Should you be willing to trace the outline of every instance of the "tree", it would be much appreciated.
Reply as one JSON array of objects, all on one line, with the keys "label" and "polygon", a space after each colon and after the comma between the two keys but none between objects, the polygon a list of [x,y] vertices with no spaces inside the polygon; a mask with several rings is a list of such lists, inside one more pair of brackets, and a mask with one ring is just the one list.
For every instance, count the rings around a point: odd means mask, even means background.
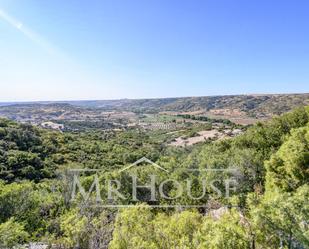
[{"label": "tree", "polygon": [[203,220],[202,228],[196,237],[196,244],[199,245],[195,248],[201,249],[205,248],[214,249],[221,249],[230,248],[237,249],[250,248],[251,239],[252,241],[250,230],[247,223],[238,210],[233,209],[229,211],[228,210],[220,217],[216,219],[210,216],[206,216]]},{"label": "tree", "polygon": [[290,249],[293,248],[309,248],[309,223],[308,225],[309,217],[309,185],[305,184],[304,186],[298,188],[294,193],[286,192],[285,193],[273,191],[266,194],[258,205],[252,206],[251,213],[252,221],[254,225],[257,237],[257,241],[261,246],[261,248],[277,248],[285,246]]},{"label": "tree", "polygon": [[267,179],[267,188],[278,188],[284,191],[292,191],[305,184],[309,183],[309,126],[305,127],[292,130],[291,135],[286,140],[277,152],[271,158],[266,164],[267,172],[266,181]]},{"label": "tree", "polygon": [[0,247],[3,248],[12,248],[17,245],[24,243],[28,240],[29,236],[29,235],[24,229],[24,225],[15,221],[16,220],[12,217],[7,221],[1,224],[0,225]]}]

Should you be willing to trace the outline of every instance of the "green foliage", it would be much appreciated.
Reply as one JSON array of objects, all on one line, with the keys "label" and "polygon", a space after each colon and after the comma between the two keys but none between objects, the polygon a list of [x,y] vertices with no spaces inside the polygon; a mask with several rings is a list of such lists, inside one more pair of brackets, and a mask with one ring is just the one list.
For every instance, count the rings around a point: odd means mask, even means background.
[{"label": "green foliage", "polygon": [[43,178],[47,178],[53,176],[53,172],[55,168],[54,163],[50,161],[47,164],[47,159],[51,154],[52,148],[48,147],[48,144],[45,144],[44,138],[42,136],[42,131],[35,128],[33,126],[0,120],[0,127],[2,127],[0,133],[0,178],[10,181],[18,179],[28,179],[37,181]]},{"label": "green foliage", "polygon": [[244,223],[242,218],[238,212],[234,210],[226,212],[220,219],[216,220],[209,215],[205,217],[198,213],[193,211],[185,211],[170,215],[162,213],[155,215],[152,210],[144,206],[140,206],[135,208],[125,210],[118,216],[115,224],[115,228],[112,241],[109,247],[118,249],[125,248],[184,248],[188,249],[205,248],[217,249],[234,248],[249,248],[251,241],[250,232]]},{"label": "green foliage", "polygon": [[205,217],[203,223],[202,229],[200,231],[197,236],[197,242],[198,246],[196,248],[222,249],[229,248],[241,249],[244,248],[250,248],[251,241],[251,237],[250,230],[247,223],[245,219],[237,210],[232,210],[225,213],[219,218],[215,220],[211,217]]},{"label": "green foliage", "polygon": [[42,183],[36,184],[29,182],[17,183],[7,184],[1,183],[0,187],[0,222],[5,222],[13,216],[17,222],[23,223],[26,230],[28,232],[35,238],[37,236],[44,236],[47,231],[52,228],[52,221],[59,213],[63,207],[63,201],[60,194],[51,192],[49,184]]},{"label": "green foliage", "polygon": [[291,132],[291,134],[280,148],[277,153],[275,153],[267,163],[267,179],[268,183],[267,187],[270,189],[274,189],[276,187],[286,191],[292,191],[305,184],[309,184],[309,126],[297,129],[296,129]]},{"label": "green foliage", "polygon": [[24,226],[24,225],[15,221],[14,218],[10,218],[9,220],[1,224],[0,225],[0,247],[3,248],[13,248],[13,247],[21,244],[27,241],[29,237],[29,234],[25,231]]},{"label": "green foliage", "polygon": [[309,246],[309,227],[308,223],[309,217],[309,185],[307,184],[301,187],[300,187],[293,193],[281,193],[272,191],[265,196],[261,201],[261,202],[252,207],[251,214],[255,228],[257,240],[259,244],[264,245],[264,248],[279,248],[281,243],[289,248],[308,248]]},{"label": "green foliage", "polygon": [[227,119],[209,118],[211,117],[203,116],[198,116],[187,114],[180,114],[176,116],[186,119],[189,119],[201,121],[208,122],[211,124],[214,123],[221,123],[227,125],[237,125],[231,121]]},{"label": "green foliage", "polygon": [[[234,138],[201,144],[186,149],[167,147],[165,143],[167,137],[163,134],[135,130],[119,131],[93,131],[76,133],[56,133],[6,120],[0,120],[0,208],[0,242],[7,247],[30,241],[47,240],[64,248],[72,248],[77,245],[81,248],[105,248],[110,241],[110,248],[195,248],[264,248],[309,248],[308,220],[309,208],[309,170],[309,142],[308,109],[301,108],[265,123],[260,123],[249,128],[244,134]],[[225,186],[223,180],[227,177],[232,177],[238,181],[237,191],[232,193],[233,197],[227,200],[224,196],[213,196],[214,192],[208,187],[207,192],[211,197],[193,201],[189,198],[168,202],[161,198],[151,204],[175,204],[179,201],[185,204],[204,205],[203,209],[178,212],[171,210],[156,210],[142,205],[119,212],[115,222],[112,210],[86,210],[74,203],[66,207],[62,194],[66,185],[63,181],[55,178],[61,170],[72,168],[98,168],[102,170],[101,181],[120,175],[119,170],[130,164],[145,156],[169,171],[168,177],[184,182],[188,178],[193,181],[192,196],[198,196],[203,192],[200,183],[204,177],[208,182],[219,180],[216,187],[223,192]],[[132,170],[146,183],[153,168],[145,167]],[[217,217],[210,215],[212,209],[238,204],[238,209],[230,208]],[[124,180],[124,195],[129,196],[132,190],[129,183],[129,172],[123,172],[122,176]],[[93,178],[86,174],[82,176],[82,183],[89,188]],[[172,184],[166,184],[165,194],[172,196],[175,192]],[[167,176],[161,171],[156,173],[159,182]],[[204,169],[221,169],[221,171],[210,171],[204,174]],[[188,169],[202,170],[189,174]],[[251,103],[247,108],[254,108],[255,103]],[[106,194],[104,187],[101,194]],[[237,168],[236,172],[229,170]]]},{"label": "green foliage", "polygon": [[60,228],[63,234],[61,241],[61,244],[68,248],[72,248],[77,244],[81,244],[85,241],[86,231],[86,224],[87,220],[86,217],[79,214],[78,210],[74,209],[73,209],[63,214],[60,218],[61,222],[60,223]]},{"label": "green foliage", "polygon": [[200,224],[202,216],[196,212],[184,211],[186,212],[176,213],[171,216],[161,213],[156,216],[148,206],[141,206],[125,210],[117,217],[113,238],[110,244],[110,248],[114,249],[129,248],[157,248],[155,249],[164,248],[196,248],[193,243],[194,236]]}]

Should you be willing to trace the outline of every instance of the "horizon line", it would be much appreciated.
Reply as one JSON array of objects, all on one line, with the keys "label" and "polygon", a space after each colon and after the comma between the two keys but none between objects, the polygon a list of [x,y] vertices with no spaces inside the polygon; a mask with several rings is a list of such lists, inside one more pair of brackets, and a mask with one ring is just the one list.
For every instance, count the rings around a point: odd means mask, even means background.
[{"label": "horizon line", "polygon": [[45,103],[54,102],[58,103],[65,102],[78,102],[83,101],[87,102],[96,101],[110,101],[131,100],[143,100],[164,99],[170,99],[189,98],[193,98],[210,97],[214,97],[235,96],[258,96],[279,95],[300,95],[309,94],[309,92],[279,92],[277,93],[248,93],[226,94],[221,94],[200,95],[184,96],[180,96],[158,97],[151,97],[131,98],[127,98],[125,97],[121,98],[103,99],[105,98],[99,99],[75,99],[69,100],[71,99],[40,100],[16,100],[0,101],[1,104],[28,103]]}]

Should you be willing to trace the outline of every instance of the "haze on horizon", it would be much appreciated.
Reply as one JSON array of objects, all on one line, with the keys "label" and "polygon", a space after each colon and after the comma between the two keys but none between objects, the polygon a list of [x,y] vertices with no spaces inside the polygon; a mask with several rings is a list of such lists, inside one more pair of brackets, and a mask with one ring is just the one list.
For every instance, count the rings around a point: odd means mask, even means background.
[{"label": "haze on horizon", "polygon": [[0,102],[13,101],[62,100],[91,100],[133,98],[150,98],[241,94],[278,93],[309,93],[309,33],[307,32],[309,20],[309,2],[304,0],[290,1],[284,0],[266,1],[223,0],[219,1],[167,1],[161,0],[141,1],[91,1],[83,2],[54,0],[50,1],[30,0],[26,1],[8,0],[0,0]]}]

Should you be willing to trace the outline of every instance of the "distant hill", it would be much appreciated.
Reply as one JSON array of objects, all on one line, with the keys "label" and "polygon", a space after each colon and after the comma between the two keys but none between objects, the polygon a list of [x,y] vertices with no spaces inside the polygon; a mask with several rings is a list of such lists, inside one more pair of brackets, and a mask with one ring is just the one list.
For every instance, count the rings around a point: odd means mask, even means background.
[{"label": "distant hill", "polygon": [[284,94],[262,95],[239,95],[217,96],[193,97],[146,99],[131,99],[109,100],[87,101],[76,101],[66,102],[73,105],[89,107],[93,107],[114,110],[138,111],[145,112],[162,112],[166,111],[179,112],[202,111],[206,112],[218,109],[228,109],[232,110],[234,109],[244,113],[249,116],[257,117],[262,116],[270,116],[276,114],[281,114],[291,110],[296,107],[307,105],[309,104],[309,93],[303,94]]},{"label": "distant hill", "polygon": [[46,114],[46,109],[51,110],[58,114],[59,109],[64,113],[72,113],[77,114],[82,112],[86,109],[91,110],[97,109],[109,111],[129,111],[145,113],[172,112],[201,112],[209,114],[228,116],[245,116],[257,118],[268,117],[281,114],[291,110],[296,107],[309,105],[309,93],[303,94],[285,94],[247,95],[208,96],[198,97],[161,98],[153,99],[131,99],[109,100],[70,101],[52,102],[15,103],[10,105],[0,103],[0,115],[9,113],[13,115],[19,112],[27,110],[39,114],[42,112]]}]

